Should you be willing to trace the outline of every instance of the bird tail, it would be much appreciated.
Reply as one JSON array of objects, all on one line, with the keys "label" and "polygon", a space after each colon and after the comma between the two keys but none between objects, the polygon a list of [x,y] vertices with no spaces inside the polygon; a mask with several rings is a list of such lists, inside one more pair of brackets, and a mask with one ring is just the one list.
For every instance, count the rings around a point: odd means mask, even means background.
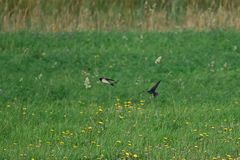
[{"label": "bird tail", "polygon": [[159,95],[157,92],[153,92],[153,96],[155,97]]}]

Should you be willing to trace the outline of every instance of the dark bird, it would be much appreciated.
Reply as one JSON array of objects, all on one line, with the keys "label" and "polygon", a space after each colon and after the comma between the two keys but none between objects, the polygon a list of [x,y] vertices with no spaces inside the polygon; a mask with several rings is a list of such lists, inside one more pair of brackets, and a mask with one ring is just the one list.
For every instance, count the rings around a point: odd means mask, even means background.
[{"label": "dark bird", "polygon": [[158,96],[160,94],[156,92],[156,90],[160,83],[160,81],[158,81],[152,88],[147,91],[149,94],[153,94],[154,97]]},{"label": "dark bird", "polygon": [[105,84],[110,84],[108,85],[115,86],[113,85],[117,82],[115,80],[108,78],[104,77],[102,77],[98,79],[100,80],[100,81]]}]

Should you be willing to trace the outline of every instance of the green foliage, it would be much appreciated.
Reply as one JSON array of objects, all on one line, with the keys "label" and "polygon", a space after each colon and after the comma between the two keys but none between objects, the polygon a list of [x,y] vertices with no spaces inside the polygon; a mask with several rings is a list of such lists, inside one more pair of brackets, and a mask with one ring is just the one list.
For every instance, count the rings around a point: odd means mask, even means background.
[{"label": "green foliage", "polygon": [[[0,135],[0,154],[2,159],[61,159],[65,158],[74,159],[115,159],[119,158],[126,159],[188,159],[233,158],[239,157],[240,140],[239,97],[240,93],[239,82],[240,36],[238,32],[216,30],[209,32],[194,32],[190,31],[161,33],[157,32],[142,33],[138,32],[107,32],[51,33],[32,33],[28,32],[8,33],[0,33],[0,118],[1,122]],[[160,97],[153,98],[144,91],[150,87],[158,80],[162,80],[158,90]],[[97,81],[102,75],[119,81],[114,87],[102,84]],[[88,77],[90,81],[91,88],[85,88],[84,81]],[[158,56],[163,57],[158,65],[154,63]]]}]

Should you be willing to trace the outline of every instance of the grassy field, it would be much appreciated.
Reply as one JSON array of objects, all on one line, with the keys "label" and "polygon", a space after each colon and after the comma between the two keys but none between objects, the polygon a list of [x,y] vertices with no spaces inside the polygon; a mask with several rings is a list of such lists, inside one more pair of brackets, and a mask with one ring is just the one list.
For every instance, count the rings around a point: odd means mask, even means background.
[{"label": "grassy field", "polygon": [[233,28],[239,30],[240,28],[240,0],[89,0],[8,0],[0,0],[0,31],[20,31],[25,30],[38,31],[57,32],[68,31],[68,32],[92,30],[116,31],[137,31],[168,31],[186,29],[203,30],[221,28]]},{"label": "grassy field", "polygon": [[[141,159],[233,159],[240,158],[240,85],[239,81],[240,77],[240,32],[215,30],[210,32],[194,32],[190,31],[162,33],[154,32],[145,33],[137,32],[115,32],[39,33],[22,32],[14,33],[0,33],[0,155],[0,159]],[[143,91],[149,88],[160,79],[161,83],[158,89],[160,96],[155,98]],[[98,77],[105,76],[119,81],[114,87],[98,83]],[[154,63],[158,56],[162,57],[160,64]],[[90,84],[84,84],[88,77]]]}]

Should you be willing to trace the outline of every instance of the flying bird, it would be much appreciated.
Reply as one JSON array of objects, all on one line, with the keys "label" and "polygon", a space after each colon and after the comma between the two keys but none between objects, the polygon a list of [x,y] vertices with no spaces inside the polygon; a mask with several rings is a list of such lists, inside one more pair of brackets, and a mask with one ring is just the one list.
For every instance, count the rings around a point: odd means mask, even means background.
[{"label": "flying bird", "polygon": [[98,79],[100,80],[100,81],[105,84],[110,84],[108,85],[115,86],[113,85],[117,82],[115,80],[108,78],[104,77],[102,77]]},{"label": "flying bird", "polygon": [[160,81],[158,81],[152,88],[147,91],[149,94],[153,94],[154,97],[158,96],[160,94],[156,92],[156,90],[160,83]]}]

